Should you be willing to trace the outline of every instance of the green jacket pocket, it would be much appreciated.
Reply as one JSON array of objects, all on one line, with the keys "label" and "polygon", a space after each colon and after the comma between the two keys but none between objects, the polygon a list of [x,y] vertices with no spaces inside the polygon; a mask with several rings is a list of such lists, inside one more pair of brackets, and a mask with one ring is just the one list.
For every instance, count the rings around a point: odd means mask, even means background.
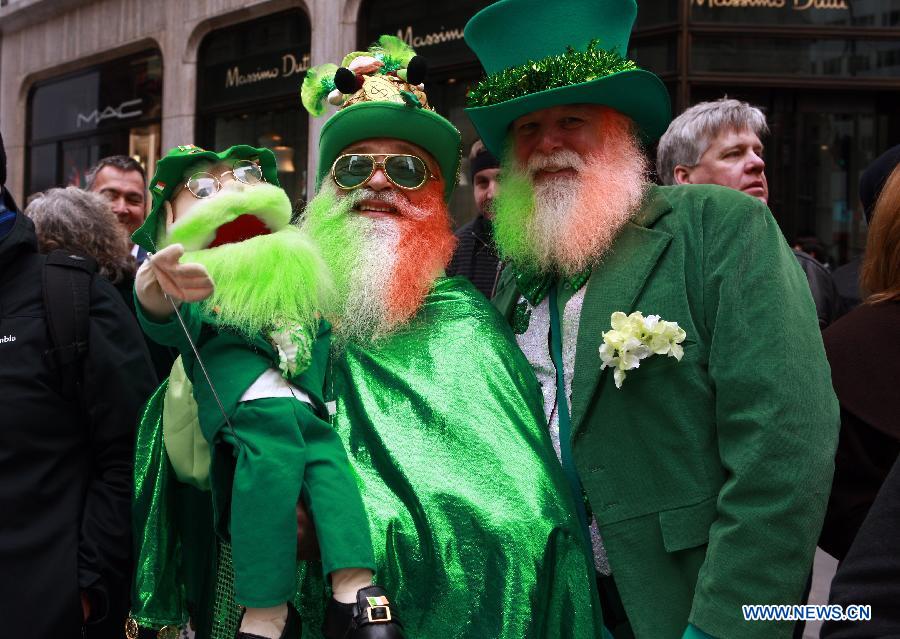
[{"label": "green jacket pocket", "polygon": [[709,530],[717,515],[716,505],[717,497],[713,496],[697,504],[659,512],[659,520],[664,546],[667,552],[674,552],[706,544],[709,539]]}]

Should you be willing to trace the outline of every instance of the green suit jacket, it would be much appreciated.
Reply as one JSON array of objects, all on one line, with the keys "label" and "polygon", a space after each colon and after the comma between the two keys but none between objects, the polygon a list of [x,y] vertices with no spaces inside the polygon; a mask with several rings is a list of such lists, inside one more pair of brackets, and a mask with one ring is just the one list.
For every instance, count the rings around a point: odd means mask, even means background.
[{"label": "green suit jacket", "polygon": [[[580,319],[571,398],[573,458],[601,531],[624,606],[638,638],[679,638],[689,622],[719,638],[790,638],[792,623],[744,622],[741,604],[797,603],[803,594],[829,493],[839,422],[838,411],[808,283],[768,209],[758,201],[734,190],[713,186],[649,187],[641,211],[622,231],[589,278]],[[598,350],[613,313],[639,311],[678,323],[686,332],[683,360],[651,355],[616,389],[610,368],[602,371]],[[499,282],[495,303],[511,322],[520,295],[509,268]]]}]

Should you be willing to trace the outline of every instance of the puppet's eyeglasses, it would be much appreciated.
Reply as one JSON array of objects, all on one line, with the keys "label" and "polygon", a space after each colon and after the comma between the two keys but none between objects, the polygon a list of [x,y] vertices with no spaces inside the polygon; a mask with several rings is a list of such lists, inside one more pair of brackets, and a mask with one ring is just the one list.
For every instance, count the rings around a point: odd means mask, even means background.
[{"label": "puppet's eyeglasses", "polygon": [[198,172],[190,176],[185,185],[194,197],[201,199],[212,197],[222,188],[221,178],[229,174],[233,175],[234,179],[241,183],[253,186],[265,182],[261,167],[257,164],[248,160],[239,160],[232,169],[217,176],[206,172]]}]

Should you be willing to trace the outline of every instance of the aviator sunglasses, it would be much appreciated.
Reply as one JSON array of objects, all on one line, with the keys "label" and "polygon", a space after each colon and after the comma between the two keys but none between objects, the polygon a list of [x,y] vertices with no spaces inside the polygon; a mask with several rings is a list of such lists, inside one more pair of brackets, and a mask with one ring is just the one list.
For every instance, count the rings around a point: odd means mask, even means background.
[{"label": "aviator sunglasses", "polygon": [[344,190],[350,190],[363,186],[373,177],[377,169],[381,168],[389,181],[400,189],[413,190],[421,188],[428,180],[437,178],[428,169],[424,161],[415,155],[405,154],[376,154],[385,158],[381,161],[376,161],[375,155],[367,154],[346,154],[338,157],[334,163],[331,170],[332,177],[337,186]]},{"label": "aviator sunglasses", "polygon": [[217,176],[206,172],[198,172],[191,175],[184,186],[190,191],[193,196],[199,199],[204,199],[214,196],[222,187],[220,178],[231,173],[236,181],[252,186],[265,182],[261,167],[257,164],[248,160],[239,160],[232,169]]}]

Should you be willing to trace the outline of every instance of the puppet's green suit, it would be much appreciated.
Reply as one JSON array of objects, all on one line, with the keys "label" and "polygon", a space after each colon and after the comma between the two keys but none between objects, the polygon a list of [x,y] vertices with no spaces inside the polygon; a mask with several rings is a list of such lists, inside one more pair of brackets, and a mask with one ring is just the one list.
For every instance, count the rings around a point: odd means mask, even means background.
[{"label": "puppet's green suit", "polygon": [[206,368],[207,379],[175,314],[158,323],[138,311],[142,327],[154,341],[179,348],[197,405],[200,427],[213,452],[210,472],[215,526],[220,537],[231,542],[235,573],[235,598],[242,605],[256,607],[273,606],[292,599],[295,591],[296,531],[296,505],[302,491],[312,511],[322,552],[325,575],[341,568],[374,568],[369,532],[355,478],[339,437],[322,417],[324,410],[321,393],[329,342],[327,325],[323,325],[317,337],[306,331],[296,331],[302,362],[294,375],[288,377],[290,394],[263,391],[247,401],[245,394],[263,374],[278,366],[280,359],[273,344],[260,335],[251,341],[232,331],[216,327],[198,304],[184,304],[179,311]]}]

